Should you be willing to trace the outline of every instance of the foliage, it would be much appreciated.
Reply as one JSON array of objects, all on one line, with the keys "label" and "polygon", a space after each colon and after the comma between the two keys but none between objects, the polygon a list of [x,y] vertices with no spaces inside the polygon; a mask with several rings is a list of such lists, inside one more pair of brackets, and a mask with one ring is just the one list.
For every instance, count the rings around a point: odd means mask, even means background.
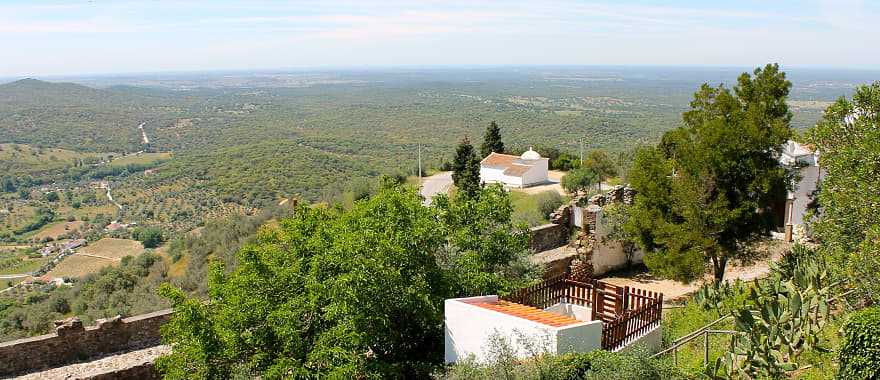
[{"label": "foliage", "polygon": [[501,139],[500,130],[496,122],[493,120],[489,125],[486,130],[480,151],[481,157],[486,158],[491,152],[500,153],[504,153],[504,144]]},{"label": "foliage", "polygon": [[781,378],[788,372],[798,368],[798,359],[803,352],[809,350],[824,350],[820,343],[820,331],[830,318],[831,276],[821,256],[812,255],[799,260],[787,270],[773,265],[770,279],[757,282],[750,288],[745,304],[732,312],[735,322],[735,329],[740,333],[735,337],[734,350],[716,361],[707,371],[714,376],[728,377],[733,376],[752,378]]},{"label": "foliage", "polygon": [[143,244],[144,248],[155,248],[159,246],[164,239],[162,233],[161,229],[154,227],[140,227],[135,229],[132,233],[132,238],[139,241]]},{"label": "foliage", "polygon": [[727,262],[748,253],[743,244],[767,233],[772,224],[771,207],[779,197],[784,195],[790,179],[775,157],[792,133],[789,123],[792,118],[785,101],[791,86],[776,64],[754,70],[754,77],[743,72],[732,92],[723,86],[714,87],[704,84],[694,96],[690,110],[683,114],[684,126],[666,133],[657,147],[642,148],[637,154],[628,178],[637,192],[627,232],[647,252],[646,263],[651,270],[681,280],[691,280],[702,275],[705,261],[711,262],[716,280],[722,280]]},{"label": "foliage", "polygon": [[828,173],[823,175],[821,189],[819,194],[820,218],[812,227],[816,238],[820,240],[824,249],[834,258],[835,266],[841,269],[867,300],[880,302],[880,236],[880,181],[880,168],[877,164],[880,156],[880,81],[871,85],[858,87],[851,100],[841,97],[826,110],[821,120],[808,132],[808,140],[815,145],[821,155],[821,166]]},{"label": "foliage", "polygon": [[609,178],[617,175],[617,169],[616,165],[606,151],[598,149],[590,151],[584,162],[584,167],[591,169],[597,175],[599,183]]},{"label": "foliage", "polygon": [[591,169],[585,167],[571,170],[562,177],[561,184],[566,191],[572,194],[579,192],[585,192],[591,188],[594,184],[598,183],[599,175]]},{"label": "foliage", "polygon": [[840,368],[837,375],[838,379],[875,379],[880,377],[880,307],[875,306],[849,314],[842,330],[844,338],[838,353]]},{"label": "foliage", "polygon": [[480,179],[480,167],[479,160],[476,156],[474,149],[466,137],[460,143],[456,149],[456,154],[452,166],[453,171],[452,176],[455,185],[459,192],[465,196],[470,197],[476,196],[481,186]]},{"label": "foliage", "polygon": [[477,362],[472,359],[462,361],[447,368],[444,378],[452,380],[488,379],[530,380],[534,379],[551,380],[603,380],[684,379],[688,377],[668,363],[649,358],[647,352],[638,349],[628,353],[620,353],[598,350],[585,353],[573,353],[556,356],[548,353],[527,337],[516,337],[518,346],[522,348],[527,355],[525,359],[518,357],[509,338],[494,339],[490,341],[487,350],[491,355],[486,362]]},{"label": "foliage", "polygon": [[535,194],[536,201],[540,212],[545,217],[554,212],[563,204],[563,198],[557,191],[549,190]]},{"label": "foliage", "polygon": [[[221,266],[215,266],[209,279],[210,304],[200,303],[167,286],[163,292],[179,310],[162,332],[167,342],[176,346],[173,353],[159,361],[159,367],[167,377],[224,378],[241,371],[269,378],[315,376],[400,377],[424,376],[442,360],[442,303],[445,298],[476,292],[491,292],[505,289],[505,261],[525,249],[525,238],[517,231],[509,231],[510,204],[503,189],[491,186],[473,198],[435,199],[436,209],[423,206],[415,189],[386,184],[374,197],[356,202],[351,210],[298,206],[292,217],[262,229],[256,242],[239,250],[237,268],[225,275]],[[451,267],[440,264],[441,253],[458,265]]]},{"label": "foliage", "polygon": [[565,152],[561,152],[554,158],[550,159],[549,164],[549,169],[554,170],[568,171],[574,169],[579,168],[581,164],[579,157],[569,153]]},{"label": "foliage", "polygon": [[55,287],[51,285],[36,287],[30,290],[16,289],[7,292],[2,296],[11,298],[0,298],[0,305],[6,300],[10,300],[4,309],[0,311],[0,339],[4,340],[47,333],[52,327],[52,321],[63,318],[70,312],[80,317],[87,324],[93,323],[99,318],[111,317],[117,315],[136,315],[161,309],[169,306],[168,302],[158,296],[157,291],[159,285],[169,281],[164,263],[158,255],[148,252],[134,257],[126,256],[118,266],[108,266],[95,274],[87,276],[78,281],[71,287]]}]

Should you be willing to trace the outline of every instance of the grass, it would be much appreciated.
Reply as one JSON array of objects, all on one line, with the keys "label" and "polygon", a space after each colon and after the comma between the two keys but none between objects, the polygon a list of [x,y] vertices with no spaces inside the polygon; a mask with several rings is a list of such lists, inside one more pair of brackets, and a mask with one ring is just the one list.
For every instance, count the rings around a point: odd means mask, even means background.
[{"label": "grass", "polygon": [[92,273],[96,273],[106,266],[115,265],[119,261],[89,256],[83,256],[75,254],[67,257],[47,274],[52,277],[63,277],[76,278],[83,277]]},{"label": "grass", "polygon": [[[125,239],[104,238],[81,249],[76,253],[67,257],[48,273],[53,277],[67,277],[76,278],[85,276],[92,273],[96,273],[106,266],[118,264],[123,257],[136,255],[144,251],[144,247],[138,242],[133,240]],[[96,256],[87,256],[83,254],[94,255]]]},{"label": "grass", "polygon": [[46,148],[40,148],[22,144],[0,144],[0,171],[16,173],[36,173],[60,169],[74,165],[77,160],[95,157],[101,157],[106,154],[90,153],[82,153],[64,149]]},{"label": "grass", "polygon": [[33,237],[35,239],[40,240],[48,237],[53,239],[58,239],[59,236],[80,229],[85,222],[80,221],[75,221],[71,222],[60,222],[49,224],[38,231]]},{"label": "grass", "polygon": [[48,260],[48,258],[38,257],[40,258],[28,258],[23,251],[19,251],[17,252],[0,252],[0,274],[6,275],[13,274],[26,274],[35,271],[44,265]]},{"label": "grass", "polygon": [[94,255],[104,257],[115,260],[119,260],[123,257],[128,256],[134,256],[143,252],[144,248],[140,242],[128,239],[103,238],[80,249],[77,253]]},{"label": "grass", "polygon": [[115,159],[110,162],[110,166],[125,166],[131,164],[139,164],[139,165],[152,163],[158,161],[167,160],[171,158],[172,154],[167,152],[162,152],[158,153],[147,153],[133,154]]},{"label": "grass", "polygon": [[[830,348],[838,346],[840,340],[839,331],[844,318],[838,318],[825,325],[820,333],[823,349],[810,350],[801,354],[798,362],[799,368],[812,367],[792,373],[792,378],[805,379],[832,379],[837,370],[834,351]],[[663,347],[670,347],[673,341],[718,319],[720,315],[713,310],[705,310],[694,302],[688,302],[681,308],[663,310]],[[677,367],[694,375],[702,372],[704,356],[704,338],[701,336],[683,345],[677,351]],[[709,363],[713,363],[718,358],[730,351],[731,335],[709,334]],[[733,319],[728,319],[713,326],[712,330],[733,330]],[[671,360],[672,353],[664,355],[664,360]]]},{"label": "grass", "polygon": [[[556,197],[549,193],[556,193],[549,190],[545,192],[534,194],[530,194],[520,191],[512,190],[510,194],[511,201],[513,208],[512,218],[514,222],[525,223],[532,227],[544,224],[549,223],[548,215],[544,215],[541,211],[541,205],[548,197]],[[560,196],[559,199],[563,202],[566,200]]]}]

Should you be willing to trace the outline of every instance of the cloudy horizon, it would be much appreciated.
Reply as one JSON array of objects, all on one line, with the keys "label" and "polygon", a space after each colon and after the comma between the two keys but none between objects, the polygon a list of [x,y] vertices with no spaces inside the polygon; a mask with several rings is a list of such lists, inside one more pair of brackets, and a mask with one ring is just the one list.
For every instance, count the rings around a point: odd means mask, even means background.
[{"label": "cloudy horizon", "polygon": [[58,1],[34,3],[14,0],[0,5],[0,37],[5,43],[4,59],[0,60],[0,77],[167,72],[400,67],[501,66],[576,66],[587,65],[751,67],[774,61],[788,67],[870,69],[880,67],[880,51],[871,48],[880,32],[880,4],[856,1],[775,2],[771,4],[753,1],[722,5],[685,0],[666,7],[649,1],[595,2],[557,0],[546,2],[492,2],[476,5],[467,2],[333,1],[284,3],[271,1],[239,2],[228,1],[148,2]]}]

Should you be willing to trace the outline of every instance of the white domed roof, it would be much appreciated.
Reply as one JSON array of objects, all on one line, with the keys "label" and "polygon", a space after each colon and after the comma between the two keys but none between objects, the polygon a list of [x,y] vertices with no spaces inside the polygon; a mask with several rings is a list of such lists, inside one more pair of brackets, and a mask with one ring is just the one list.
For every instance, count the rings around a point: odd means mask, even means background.
[{"label": "white domed roof", "polygon": [[542,158],[539,153],[536,152],[530,147],[528,151],[524,152],[520,157],[521,159],[526,160],[537,160]]}]

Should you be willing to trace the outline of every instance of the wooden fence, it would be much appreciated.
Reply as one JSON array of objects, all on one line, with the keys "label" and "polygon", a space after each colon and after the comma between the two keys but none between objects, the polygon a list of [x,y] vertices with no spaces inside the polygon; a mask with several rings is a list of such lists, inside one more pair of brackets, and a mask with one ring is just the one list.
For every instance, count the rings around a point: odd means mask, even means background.
[{"label": "wooden fence", "polygon": [[620,348],[659,325],[662,312],[662,294],[640,289],[616,286],[596,280],[590,280],[586,282],[572,280],[568,272],[548,279],[542,282],[512,293],[501,299],[543,309],[562,302],[588,307],[592,310],[591,320],[599,320],[603,321],[602,348],[608,350],[615,350]]}]

